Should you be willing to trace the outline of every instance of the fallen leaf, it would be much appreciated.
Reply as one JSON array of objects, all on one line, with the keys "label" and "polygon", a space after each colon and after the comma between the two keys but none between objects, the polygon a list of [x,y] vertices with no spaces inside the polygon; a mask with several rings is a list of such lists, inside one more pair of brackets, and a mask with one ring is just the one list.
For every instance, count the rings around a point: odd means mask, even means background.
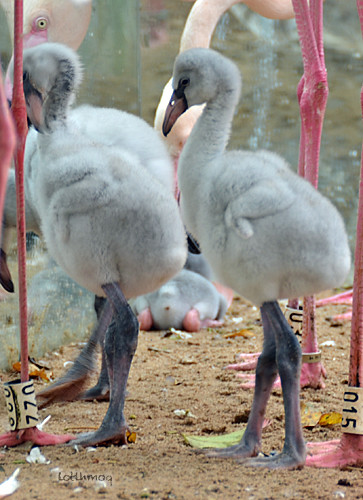
[{"label": "fallen leaf", "polygon": [[39,378],[44,381],[49,382],[50,382],[50,378],[46,373],[44,368],[39,369],[37,368],[29,372],[29,377],[34,378]]},{"label": "fallen leaf", "polygon": [[302,427],[306,428],[309,427],[314,427],[319,424],[319,420],[322,414],[322,412],[318,410],[312,405],[311,404],[302,402],[300,406],[301,410],[301,419]]},{"label": "fallen leaf", "polygon": [[130,443],[135,443],[136,441],[136,434],[135,432],[131,432],[127,430],[126,433],[127,442]]},{"label": "fallen leaf", "polygon": [[339,424],[342,422],[342,414],[338,412],[329,412],[331,413],[326,413],[322,414],[319,420],[319,425],[322,426],[332,425]]},{"label": "fallen leaf", "polygon": [[323,413],[320,411],[313,405],[309,403],[301,403],[301,419],[303,427],[315,427],[316,425],[325,426],[331,425],[340,424],[342,420],[342,414],[338,412]]},{"label": "fallen leaf", "polygon": [[13,363],[12,367],[14,371],[20,372],[21,370],[21,362],[19,361],[14,363]]},{"label": "fallen leaf", "polygon": [[[34,365],[33,363],[29,363],[28,373],[30,378],[39,378],[44,381],[49,382],[50,382],[53,377],[53,373],[46,374],[45,370],[48,369],[45,367],[39,368],[39,365]],[[21,371],[21,362],[20,361],[16,362],[12,365],[13,370],[20,373]]]},{"label": "fallen leaf", "polygon": [[239,443],[244,433],[244,429],[241,430],[232,432],[233,433],[219,435],[197,436],[182,434],[185,442],[191,446],[195,448],[225,448]]},{"label": "fallen leaf", "polygon": [[227,339],[229,338],[242,337],[246,338],[251,337],[255,335],[251,330],[245,329],[241,329],[241,330],[223,335],[223,337]]}]

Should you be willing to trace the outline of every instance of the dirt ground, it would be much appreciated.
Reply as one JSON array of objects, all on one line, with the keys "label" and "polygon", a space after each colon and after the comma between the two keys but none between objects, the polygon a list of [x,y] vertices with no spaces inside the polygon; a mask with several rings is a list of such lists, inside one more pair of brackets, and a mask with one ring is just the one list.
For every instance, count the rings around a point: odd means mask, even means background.
[{"label": "dirt ground", "polygon": [[[182,434],[207,435],[228,433],[243,428],[248,416],[253,394],[253,390],[242,390],[236,372],[223,369],[242,352],[256,352],[261,348],[262,336],[258,310],[236,296],[227,316],[225,327],[200,331],[185,340],[159,331],[140,332],[138,349],[131,369],[125,412],[131,430],[136,433],[136,442],[126,447],[106,447],[90,450],[68,446],[50,446],[40,448],[49,464],[30,464],[25,461],[31,447],[29,443],[0,451],[0,483],[18,467],[20,486],[11,498],[20,499],[58,500],[72,498],[96,498],[119,499],[147,498],[154,499],[267,499],[296,498],[317,499],[340,498],[354,499],[363,498],[363,470],[351,467],[346,470],[305,468],[297,471],[273,471],[249,468],[230,460],[213,459],[197,453],[185,443]],[[346,306],[332,306],[317,309],[319,342],[334,341],[336,345],[322,347],[323,362],[328,374],[325,390],[302,389],[301,402],[312,403],[320,412],[341,411],[343,390],[348,382],[350,323],[334,324],[327,319],[335,313],[346,311]],[[52,415],[44,430],[58,434],[66,432],[75,433],[95,429],[100,425],[107,408],[107,403],[87,402],[73,402],[55,405],[40,411],[41,418]],[[263,432],[263,453],[281,449],[284,432],[284,422],[281,390],[275,389],[271,395],[267,415],[270,422]],[[72,344],[44,356],[43,360],[57,378],[64,371],[63,362],[73,359],[81,349],[81,344]],[[303,429],[307,441],[325,441],[341,437],[340,424],[329,427],[318,426]],[[4,398],[0,397],[0,432],[4,432],[8,427]],[[17,378],[15,373],[1,372],[2,382]],[[248,335],[228,338],[229,333],[242,331]],[[174,410],[187,410],[187,416],[178,416]],[[35,381],[36,390],[40,390],[45,384],[41,381]]]}]

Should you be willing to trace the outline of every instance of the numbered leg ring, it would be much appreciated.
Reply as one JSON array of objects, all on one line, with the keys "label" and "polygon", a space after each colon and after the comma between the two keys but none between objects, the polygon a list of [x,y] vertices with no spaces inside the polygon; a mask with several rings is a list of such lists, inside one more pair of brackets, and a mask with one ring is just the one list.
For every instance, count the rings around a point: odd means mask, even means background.
[{"label": "numbered leg ring", "polygon": [[39,420],[34,388],[32,379],[23,383],[18,379],[4,384],[4,390],[10,425],[11,430],[17,430],[24,429],[36,426]]}]

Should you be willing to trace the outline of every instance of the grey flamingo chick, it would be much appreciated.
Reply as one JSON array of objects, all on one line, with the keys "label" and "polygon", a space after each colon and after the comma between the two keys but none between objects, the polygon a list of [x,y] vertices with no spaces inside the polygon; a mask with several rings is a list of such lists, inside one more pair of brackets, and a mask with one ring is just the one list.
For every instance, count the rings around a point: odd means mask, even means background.
[{"label": "grey flamingo chick", "polygon": [[140,329],[147,330],[154,328],[160,330],[166,330],[170,328],[182,329],[186,331],[195,332],[207,327],[217,327],[223,325],[223,318],[227,310],[227,302],[224,296],[220,294],[212,283],[201,275],[187,269],[184,269],[174,277],[155,291],[138,297],[132,301],[131,306],[138,318]]},{"label": "grey flamingo chick", "polygon": [[[301,424],[299,402],[299,383],[301,363],[301,349],[278,304],[277,299],[307,295],[340,285],[348,273],[350,265],[350,253],[343,221],[335,207],[306,181],[291,171],[285,161],[276,154],[266,151],[225,151],[229,136],[234,111],[240,95],[241,81],[238,69],[231,61],[214,51],[198,48],[181,53],[175,61],[173,77],[174,92],[166,112],[163,127],[164,134],[168,133],[179,116],[190,106],[206,103],[206,107],[191,133],[181,154],[178,170],[182,216],[188,230],[198,242],[217,279],[260,307],[264,334],[263,349],[257,365],[254,399],[246,430],[239,444],[228,449],[212,451],[211,455],[219,457],[234,457],[251,465],[275,468],[298,468],[304,465],[306,453]],[[272,457],[255,457],[260,449],[262,425],[269,395],[277,373],[281,377],[285,412],[285,439],[282,452]]]},{"label": "grey flamingo chick", "polygon": [[[37,199],[37,209],[41,223],[41,230],[50,254],[72,279],[95,294],[107,299],[92,337],[93,342],[103,342],[110,386],[110,404],[100,428],[93,433],[79,436],[74,442],[84,445],[108,443],[126,443],[127,426],[123,412],[127,378],[137,343],[138,322],[127,302],[128,298],[150,292],[159,287],[182,269],[186,258],[186,239],[177,204],[170,193],[144,168],[134,151],[105,145],[89,138],[67,115],[70,102],[81,79],[80,61],[74,50],[59,44],[43,44],[24,52],[24,89],[29,117],[37,130],[27,142],[24,160],[33,172],[32,199]],[[68,385],[77,385],[77,381],[68,379]],[[84,357],[87,370],[90,360]]]},{"label": "grey flamingo chick", "polygon": [[[69,110],[67,117],[67,121],[77,128],[80,134],[87,136],[89,140],[115,148],[132,150],[143,167],[164,186],[168,191],[172,192],[174,188],[173,169],[171,161],[165,145],[154,129],[139,117],[117,109],[95,107],[87,105],[83,105]],[[2,227],[2,236],[0,254],[0,284],[9,292],[13,292],[14,288],[6,258],[9,235],[12,230],[16,228],[17,219],[16,212],[15,171],[11,169],[8,177]],[[37,207],[38,203],[37,194],[33,187],[38,171],[30,164],[25,163],[25,205],[27,230],[41,236],[41,225]],[[37,133],[34,129],[30,128],[27,139],[27,146],[28,156],[30,159],[37,148]]]},{"label": "grey flamingo chick", "polygon": [[[141,165],[170,192],[174,191],[173,167],[165,145],[158,133],[147,123],[139,117],[120,110],[83,105],[69,110],[67,117],[67,122],[78,130],[80,134],[86,136],[89,140],[107,147],[118,148],[122,153],[125,149],[133,151]],[[49,399],[44,405],[57,400],[80,398],[85,399],[104,399],[109,390],[106,365],[103,357],[99,384],[80,396],[81,383],[74,385],[74,376],[81,377],[80,369],[85,368],[84,357],[82,353],[80,360],[76,361],[72,371],[52,386],[52,393],[48,390]],[[16,211],[15,172],[11,169],[8,179],[3,221],[2,247],[0,251],[0,283],[8,292],[12,292],[14,288],[6,258],[9,236],[17,221]],[[25,205],[27,230],[42,236],[40,217],[38,210],[38,192],[34,187],[37,177],[37,170],[31,162],[25,162]],[[31,127],[27,139],[27,157],[31,158],[37,149],[38,133]],[[88,359],[95,351],[96,343],[92,337],[85,349]],[[101,300],[97,298],[96,302],[98,314],[102,304]],[[82,386],[86,382],[87,372],[84,370],[84,380]],[[65,392],[65,384],[69,388]]]}]

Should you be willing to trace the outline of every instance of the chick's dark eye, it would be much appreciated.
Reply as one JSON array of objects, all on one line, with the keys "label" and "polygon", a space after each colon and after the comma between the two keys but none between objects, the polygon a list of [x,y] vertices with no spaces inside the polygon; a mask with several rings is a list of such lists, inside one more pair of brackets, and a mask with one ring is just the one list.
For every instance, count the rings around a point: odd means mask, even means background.
[{"label": "chick's dark eye", "polygon": [[188,86],[190,82],[189,78],[182,78],[180,81],[180,85],[185,88],[186,87]]},{"label": "chick's dark eye", "polygon": [[26,72],[24,72],[23,75],[23,82],[27,81],[29,77],[28,73]]}]

